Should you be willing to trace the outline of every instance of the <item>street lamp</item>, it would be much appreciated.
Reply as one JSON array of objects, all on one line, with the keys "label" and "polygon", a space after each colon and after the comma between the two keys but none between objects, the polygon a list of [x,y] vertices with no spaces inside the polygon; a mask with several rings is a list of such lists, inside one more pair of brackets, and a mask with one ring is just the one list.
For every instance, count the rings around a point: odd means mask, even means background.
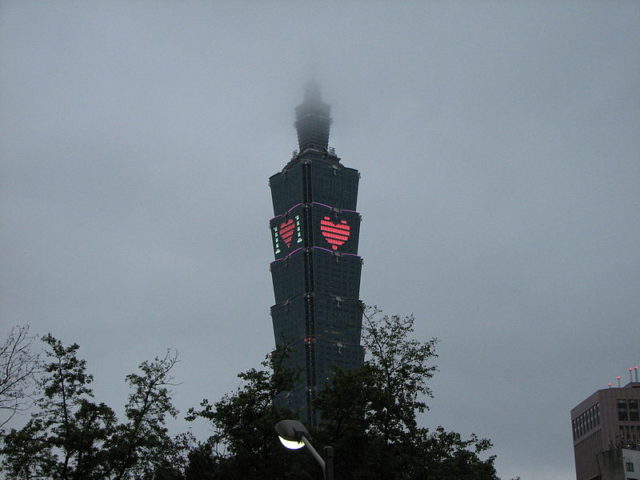
[{"label": "street lamp", "polygon": [[275,429],[281,442],[286,448],[293,449],[299,449],[306,446],[309,451],[322,468],[323,474],[325,480],[333,480],[333,448],[327,445],[324,450],[325,452],[326,462],[315,449],[311,443],[309,433],[305,426],[300,422],[296,420],[282,420],[275,425]]}]

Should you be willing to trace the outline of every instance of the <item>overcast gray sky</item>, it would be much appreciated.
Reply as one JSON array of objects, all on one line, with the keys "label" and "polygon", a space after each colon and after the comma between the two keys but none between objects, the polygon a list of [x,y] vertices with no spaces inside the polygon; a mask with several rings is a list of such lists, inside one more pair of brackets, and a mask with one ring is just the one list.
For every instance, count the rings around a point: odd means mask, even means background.
[{"label": "overcast gray sky", "polygon": [[[361,170],[359,206],[363,219],[359,251],[364,258],[361,299],[390,313],[415,313],[419,338],[439,337],[439,373],[432,383],[435,396],[423,423],[492,438],[501,477],[521,476],[523,480],[568,480],[574,478],[569,408],[639,361],[640,305],[640,98],[640,2],[314,2],[74,1],[37,2],[4,0],[0,5],[1,334],[14,324],[28,324],[39,334],[50,332],[67,343],[78,342],[95,378],[96,395],[116,407],[125,403],[124,377],[140,362],[173,347],[181,352],[175,401],[182,413],[205,397],[214,400],[238,385],[235,373],[257,365],[274,344],[268,307],[274,302],[268,264],[273,258],[267,223],[272,214],[267,178],[285,165],[296,145],[292,114],[310,70],[317,70],[334,117],[331,143],[346,166]],[[195,425],[194,432],[204,438],[206,425]]]}]

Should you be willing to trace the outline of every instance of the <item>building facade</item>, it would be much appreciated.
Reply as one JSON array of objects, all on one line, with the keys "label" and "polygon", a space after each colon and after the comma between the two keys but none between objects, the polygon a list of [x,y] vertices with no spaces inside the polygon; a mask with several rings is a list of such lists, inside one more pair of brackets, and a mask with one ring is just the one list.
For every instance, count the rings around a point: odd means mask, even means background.
[{"label": "building facade", "polygon": [[602,452],[597,456],[600,479],[605,480],[640,480],[640,450],[621,448],[615,449]]},{"label": "building facade", "polygon": [[623,387],[602,389],[595,392],[571,410],[571,417],[577,480],[592,480],[629,479],[640,480],[639,465],[633,460],[623,460],[628,457],[637,458],[636,454],[640,449],[640,382],[631,382]]},{"label": "building facade", "polygon": [[281,404],[298,413],[300,418],[314,426],[319,416],[312,408],[312,400],[330,378],[333,367],[348,369],[363,365],[364,352],[360,343],[363,308],[359,295],[362,260],[357,254],[361,217],[356,209],[359,178],[358,170],[344,167],[328,144],[331,121],[329,104],[323,103],[318,86],[312,83],[307,86],[303,103],[296,108],[296,123],[299,149],[282,170],[269,178],[275,216],[270,221],[275,260],[270,265],[275,299],[271,314],[276,344],[289,350],[285,365],[299,374],[299,380],[293,391],[279,399]]}]

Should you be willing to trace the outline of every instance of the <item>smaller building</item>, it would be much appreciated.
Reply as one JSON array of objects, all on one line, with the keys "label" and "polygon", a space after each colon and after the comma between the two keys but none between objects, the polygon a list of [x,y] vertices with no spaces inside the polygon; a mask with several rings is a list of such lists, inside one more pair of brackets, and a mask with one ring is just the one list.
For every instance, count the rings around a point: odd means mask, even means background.
[{"label": "smaller building", "polygon": [[600,477],[596,477],[603,480],[640,480],[640,450],[636,450],[623,448],[618,448],[600,453],[597,457]]},{"label": "smaller building", "polygon": [[616,480],[631,479],[640,480],[640,382],[631,382],[623,387],[602,389],[591,395],[571,410],[571,417],[577,480]]}]

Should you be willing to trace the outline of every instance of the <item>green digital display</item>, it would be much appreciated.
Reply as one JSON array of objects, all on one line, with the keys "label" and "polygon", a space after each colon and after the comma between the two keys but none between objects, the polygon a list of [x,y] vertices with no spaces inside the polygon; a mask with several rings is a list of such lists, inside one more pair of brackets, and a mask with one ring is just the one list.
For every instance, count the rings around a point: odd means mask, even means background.
[{"label": "green digital display", "polygon": [[272,231],[274,247],[274,252],[277,259],[282,253],[289,253],[294,249],[300,247],[303,241],[301,227],[300,215],[296,215],[293,217],[285,220],[273,226],[272,227]]}]

